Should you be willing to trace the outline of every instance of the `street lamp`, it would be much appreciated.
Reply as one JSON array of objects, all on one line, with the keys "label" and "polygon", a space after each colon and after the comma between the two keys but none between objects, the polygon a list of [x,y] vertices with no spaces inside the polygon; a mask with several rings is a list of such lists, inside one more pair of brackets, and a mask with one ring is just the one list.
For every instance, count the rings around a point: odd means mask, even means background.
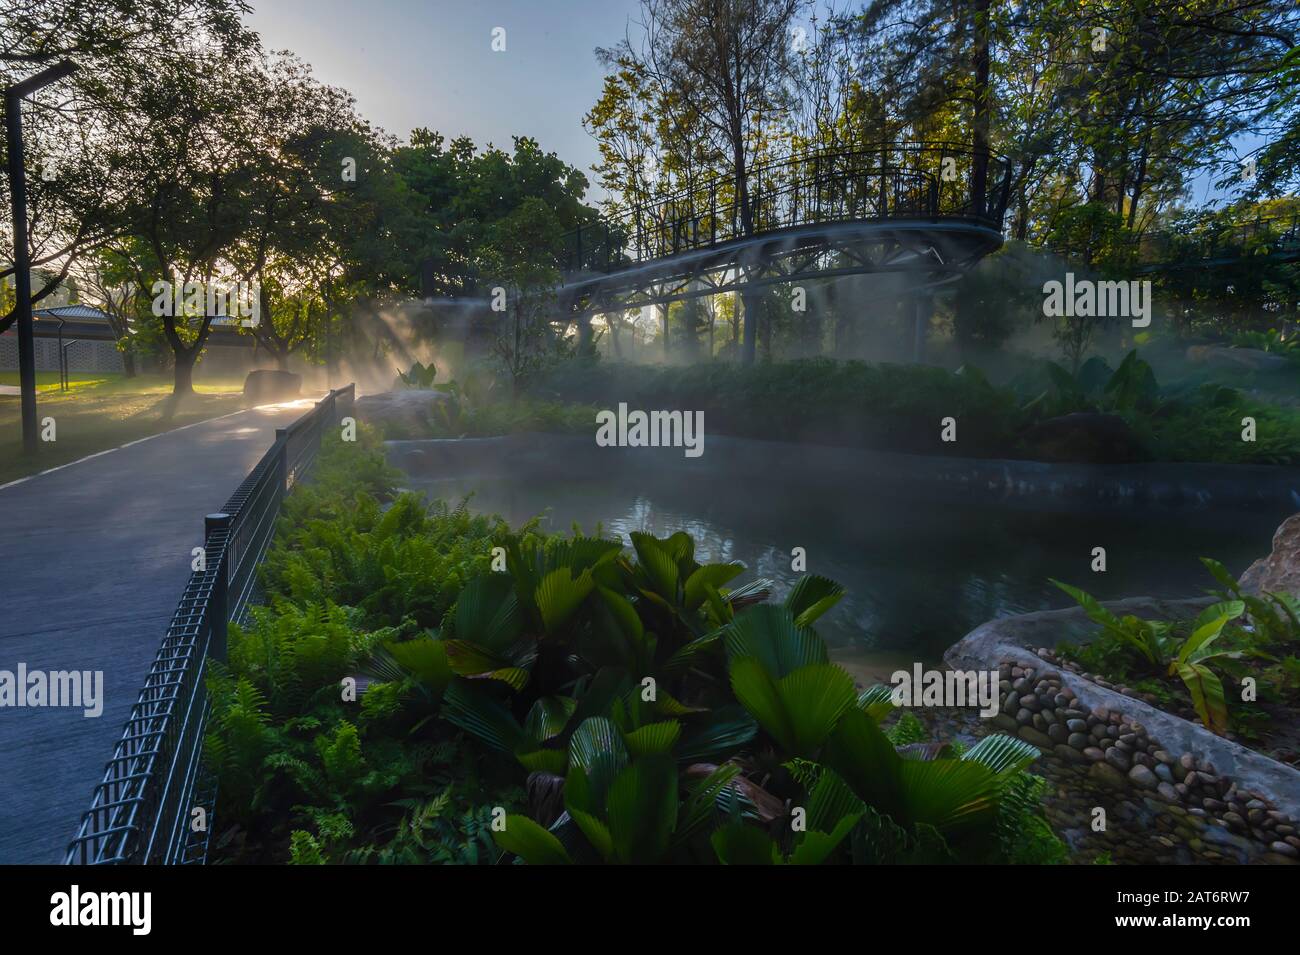
[{"label": "street lamp", "polygon": [[22,426],[24,451],[30,454],[36,452],[38,428],[36,406],[36,384],[33,321],[31,299],[30,264],[21,119],[21,100],[32,93],[75,72],[78,68],[74,64],[64,61],[5,89],[4,97],[13,228],[15,281],[19,356]]}]

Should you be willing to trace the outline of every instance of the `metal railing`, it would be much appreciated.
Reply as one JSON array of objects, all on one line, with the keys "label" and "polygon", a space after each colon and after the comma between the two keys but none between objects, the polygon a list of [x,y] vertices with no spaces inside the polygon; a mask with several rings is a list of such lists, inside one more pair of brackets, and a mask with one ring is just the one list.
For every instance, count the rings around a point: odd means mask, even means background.
[{"label": "metal railing", "polygon": [[[257,584],[256,568],[267,550],[284,495],[312,466],[324,431],[352,412],[354,384],[331,392],[288,428],[276,429],[276,440],[219,512],[205,517],[204,568],[193,572],[107,767],[64,859],[67,864],[182,864],[205,861],[215,793],[212,780],[203,773],[202,752],[209,707],[204,681],[208,659],[225,660],[228,622],[241,620]],[[208,817],[202,829],[191,825],[192,810],[202,808]]]},{"label": "metal railing", "polygon": [[[848,150],[807,152],[758,165],[747,172],[744,190],[733,175],[716,176],[675,194],[657,197],[636,205],[621,215],[587,224],[566,234],[560,266],[564,273],[611,272],[640,263],[796,226],[904,218],[938,219],[947,218],[972,219],[999,230],[1008,195],[1010,164],[997,154],[976,155],[968,145],[936,142],[871,144]],[[985,188],[977,195],[970,185],[982,163]]]}]

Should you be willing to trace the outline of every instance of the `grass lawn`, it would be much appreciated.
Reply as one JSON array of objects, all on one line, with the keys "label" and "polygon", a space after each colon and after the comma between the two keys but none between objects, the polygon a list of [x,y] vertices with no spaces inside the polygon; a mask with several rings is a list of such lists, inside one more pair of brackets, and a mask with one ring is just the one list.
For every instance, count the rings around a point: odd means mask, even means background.
[{"label": "grass lawn", "polygon": [[[41,443],[38,453],[31,458],[23,455],[19,397],[0,395],[0,484],[148,436],[241,409],[241,379],[217,380],[195,384],[196,394],[177,407],[172,406],[170,376],[139,376],[129,379],[121,375],[73,376],[69,392],[58,391],[58,372],[38,372],[38,419],[55,419],[56,441]],[[18,372],[0,372],[0,385],[18,385]]]}]

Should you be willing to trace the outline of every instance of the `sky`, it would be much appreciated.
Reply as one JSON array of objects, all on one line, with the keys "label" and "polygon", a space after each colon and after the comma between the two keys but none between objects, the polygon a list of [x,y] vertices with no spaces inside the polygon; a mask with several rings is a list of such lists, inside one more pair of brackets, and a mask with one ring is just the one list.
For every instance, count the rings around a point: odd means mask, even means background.
[{"label": "sky", "polygon": [[[312,65],[319,80],[348,90],[355,96],[361,116],[404,140],[414,128],[427,127],[450,137],[465,134],[481,146],[489,142],[509,150],[512,136],[529,135],[544,148],[588,174],[599,156],[595,143],[582,127],[582,117],[598,99],[604,74],[593,52],[597,46],[612,46],[626,34],[629,20],[640,8],[636,0],[278,0],[250,0],[255,9],[245,22],[260,33],[267,49],[291,50]],[[505,52],[493,52],[493,29],[504,28]]]}]

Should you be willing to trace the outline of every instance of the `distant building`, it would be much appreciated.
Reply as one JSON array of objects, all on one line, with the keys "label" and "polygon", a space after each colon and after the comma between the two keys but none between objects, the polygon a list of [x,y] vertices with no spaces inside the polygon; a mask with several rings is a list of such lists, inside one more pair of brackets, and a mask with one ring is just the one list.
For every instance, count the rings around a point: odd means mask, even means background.
[{"label": "distant building", "polygon": [[[59,371],[59,330],[62,323],[63,343],[75,342],[66,349],[71,373],[122,373],[124,369],[122,354],[116,348],[114,335],[106,314],[99,309],[83,305],[68,305],[51,308],[33,310],[36,368],[42,371]],[[17,329],[15,324],[0,337],[0,370],[15,370],[19,367]]]}]

